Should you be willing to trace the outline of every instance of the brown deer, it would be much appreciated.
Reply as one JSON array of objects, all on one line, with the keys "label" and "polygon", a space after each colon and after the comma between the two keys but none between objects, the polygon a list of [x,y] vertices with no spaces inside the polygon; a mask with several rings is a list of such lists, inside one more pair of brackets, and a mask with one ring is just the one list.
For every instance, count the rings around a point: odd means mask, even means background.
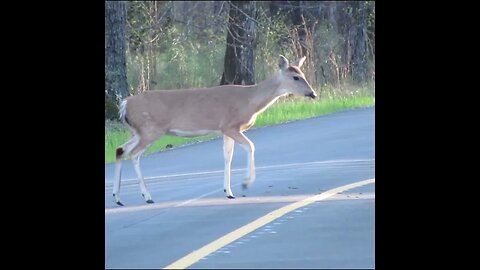
[{"label": "brown deer", "polygon": [[199,136],[209,134],[223,134],[225,167],[224,176],[224,190],[228,199],[234,199],[230,182],[231,164],[235,142],[239,143],[248,153],[248,169],[247,176],[243,184],[243,189],[248,187],[255,181],[254,144],[242,133],[253,125],[258,114],[262,112],[276,101],[279,97],[290,94],[315,98],[317,95],[308,82],[300,68],[305,60],[304,57],[290,64],[284,56],[280,56],[279,69],[273,76],[255,85],[244,86],[238,85],[225,85],[208,88],[154,91],[149,91],[125,98],[120,105],[120,117],[129,128],[132,134],[131,139],[116,149],[116,160],[113,193],[116,204],[123,206],[119,197],[122,161],[125,156],[130,155],[139,181],[141,192],[147,203],[153,203],[152,198],[145,184],[140,167],[139,161],[142,154],[151,144],[166,134],[187,137]]}]

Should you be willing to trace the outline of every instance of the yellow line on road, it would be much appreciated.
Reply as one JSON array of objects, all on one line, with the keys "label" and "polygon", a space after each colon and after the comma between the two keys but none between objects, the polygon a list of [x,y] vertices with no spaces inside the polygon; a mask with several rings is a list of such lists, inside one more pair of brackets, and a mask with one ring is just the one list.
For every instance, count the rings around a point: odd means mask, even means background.
[{"label": "yellow line on road", "polygon": [[218,239],[189,254],[167,266],[163,269],[184,269],[194,264],[204,257],[248,234],[296,209],[306,206],[317,201],[323,200],[343,191],[373,183],[375,183],[375,179],[373,178],[338,187],[317,195],[305,199],[288,205],[273,211],[238,229],[225,235]]}]

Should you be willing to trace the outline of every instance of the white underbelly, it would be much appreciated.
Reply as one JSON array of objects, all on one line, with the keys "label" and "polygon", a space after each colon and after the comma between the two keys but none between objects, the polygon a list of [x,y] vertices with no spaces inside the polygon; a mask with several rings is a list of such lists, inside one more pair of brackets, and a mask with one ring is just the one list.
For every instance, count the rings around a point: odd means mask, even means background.
[{"label": "white underbelly", "polygon": [[188,130],[184,130],[172,129],[168,131],[167,134],[172,135],[183,137],[191,137],[202,136],[210,134],[221,134],[221,131],[217,130]]}]

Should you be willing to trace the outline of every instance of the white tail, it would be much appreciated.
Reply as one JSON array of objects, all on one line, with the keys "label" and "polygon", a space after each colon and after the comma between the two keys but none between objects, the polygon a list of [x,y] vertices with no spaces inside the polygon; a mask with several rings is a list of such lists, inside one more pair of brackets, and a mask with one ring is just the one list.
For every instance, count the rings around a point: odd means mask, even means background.
[{"label": "white tail", "polygon": [[147,189],[140,169],[139,162],[142,153],[155,141],[165,134],[188,137],[204,135],[214,133],[224,135],[224,154],[225,164],[224,187],[227,198],[234,198],[231,188],[230,179],[231,164],[235,142],[239,143],[248,153],[248,170],[247,177],[243,184],[245,189],[255,181],[254,145],[242,132],[250,128],[254,123],[258,114],[276,101],[279,97],[290,93],[301,96],[316,97],[315,91],[311,88],[300,68],[305,60],[305,56],[290,65],[286,57],[280,56],[279,69],[273,76],[258,84],[249,86],[229,85],[198,89],[149,91],[133,96],[127,97],[120,105],[119,116],[128,126],[132,133],[132,138],[116,150],[116,162],[113,195],[117,204],[122,205],[119,195],[121,178],[121,167],[123,157],[130,155],[140,184],[141,192],[147,203],[154,203]]},{"label": "white tail", "polygon": [[125,121],[126,114],[126,110],[127,100],[123,100],[120,105],[119,110],[119,119],[123,121]]}]

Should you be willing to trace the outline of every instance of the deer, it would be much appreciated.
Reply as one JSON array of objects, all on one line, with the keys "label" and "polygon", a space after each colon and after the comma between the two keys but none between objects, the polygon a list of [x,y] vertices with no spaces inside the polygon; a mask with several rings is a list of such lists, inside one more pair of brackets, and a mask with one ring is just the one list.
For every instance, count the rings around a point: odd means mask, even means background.
[{"label": "deer", "polygon": [[256,118],[279,98],[286,95],[304,96],[314,99],[318,96],[308,82],[304,74],[300,69],[306,58],[305,56],[291,63],[284,56],[280,55],[277,72],[263,81],[253,85],[224,85],[205,88],[169,90],[151,90],[127,97],[122,100],[119,107],[119,117],[132,133],[130,139],[116,149],[116,159],[114,176],[113,195],[115,203],[120,206],[124,206],[119,197],[121,180],[122,160],[130,155],[139,183],[142,196],[148,204],[154,203],[145,183],[140,166],[140,157],[149,146],[165,134],[184,137],[193,137],[211,134],[223,135],[224,173],[224,182],[223,186],[227,199],[235,199],[231,189],[231,165],[234,149],[234,144],[238,143],[247,153],[247,175],[242,184],[243,189],[250,187],[256,179],[254,156],[255,148],[253,143],[243,133],[254,125]]}]

